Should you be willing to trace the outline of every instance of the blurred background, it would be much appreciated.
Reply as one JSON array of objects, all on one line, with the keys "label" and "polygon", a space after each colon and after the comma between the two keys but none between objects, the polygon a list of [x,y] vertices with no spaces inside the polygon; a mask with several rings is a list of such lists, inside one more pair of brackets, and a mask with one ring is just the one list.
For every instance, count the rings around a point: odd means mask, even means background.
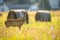
[{"label": "blurred background", "polygon": [[[0,12],[3,12],[1,13],[0,14],[0,40],[60,40],[60,0],[0,0]],[[29,23],[30,24],[25,24],[25,22],[22,26],[20,31],[18,27],[14,27],[12,26],[8,28],[6,28],[5,22],[6,22],[8,14],[8,11],[12,9],[19,9],[20,10],[21,9],[28,10],[27,13],[28,11]],[[36,22],[35,20],[35,16],[37,12],[35,12],[40,10],[45,10],[43,11],[47,10],[51,13],[48,14],[51,14],[51,22],[45,22],[47,21],[43,22]],[[53,11],[56,10],[58,11]],[[43,17],[44,17],[44,16],[43,15]]]},{"label": "blurred background", "polygon": [[38,9],[43,10],[59,10],[60,8],[60,0],[0,0],[0,11],[7,11],[11,9],[20,9],[33,10],[40,10]]}]

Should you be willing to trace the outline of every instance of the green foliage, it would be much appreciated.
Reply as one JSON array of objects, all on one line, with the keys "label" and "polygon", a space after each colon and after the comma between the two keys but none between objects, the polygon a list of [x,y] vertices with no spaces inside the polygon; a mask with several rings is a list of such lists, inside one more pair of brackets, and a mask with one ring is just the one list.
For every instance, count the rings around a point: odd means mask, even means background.
[{"label": "green foliage", "polygon": [[6,0],[6,2],[10,2],[14,0]]},{"label": "green foliage", "polygon": [[26,4],[29,3],[29,0],[18,0],[18,3],[22,4]]},{"label": "green foliage", "polygon": [[46,9],[44,10],[48,9],[49,10],[51,8],[48,0],[41,0],[39,3],[39,8],[42,9]]},{"label": "green foliage", "polygon": [[6,2],[12,2],[21,4],[25,4],[30,3],[29,0],[6,0]]}]

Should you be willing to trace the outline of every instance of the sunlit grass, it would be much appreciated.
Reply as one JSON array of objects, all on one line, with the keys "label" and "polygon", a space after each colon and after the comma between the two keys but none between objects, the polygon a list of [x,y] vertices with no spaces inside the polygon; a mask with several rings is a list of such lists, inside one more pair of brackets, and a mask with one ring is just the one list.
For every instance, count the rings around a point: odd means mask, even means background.
[{"label": "sunlit grass", "polygon": [[5,20],[6,22],[7,13],[3,13],[3,15],[4,16],[0,17],[0,40],[60,40],[60,16],[58,16],[58,13],[60,15],[59,12],[60,14],[59,10],[58,12],[56,11],[52,12],[54,11],[51,11],[51,18],[52,16],[51,20],[53,21],[49,22],[35,22],[35,14],[37,13],[33,12],[29,12],[29,24],[23,24],[21,28],[21,29],[20,31],[18,27],[13,27],[11,26],[10,28],[6,28],[4,24]]}]

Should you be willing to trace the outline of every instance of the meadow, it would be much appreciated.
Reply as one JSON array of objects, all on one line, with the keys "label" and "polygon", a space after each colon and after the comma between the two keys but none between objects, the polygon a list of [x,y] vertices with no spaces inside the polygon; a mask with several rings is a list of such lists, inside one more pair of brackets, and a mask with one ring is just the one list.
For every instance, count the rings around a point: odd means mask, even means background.
[{"label": "meadow", "polygon": [[21,29],[20,31],[18,27],[12,27],[12,26],[8,28],[7,29],[4,23],[7,19],[7,17],[8,13],[6,12],[5,11],[1,17],[0,15],[0,40],[60,40],[60,10],[57,11],[50,11],[51,15],[51,22],[39,22],[41,21],[37,22],[35,20],[35,16],[36,12],[35,11],[31,12],[27,12],[29,13],[29,24],[24,23],[21,28]]}]

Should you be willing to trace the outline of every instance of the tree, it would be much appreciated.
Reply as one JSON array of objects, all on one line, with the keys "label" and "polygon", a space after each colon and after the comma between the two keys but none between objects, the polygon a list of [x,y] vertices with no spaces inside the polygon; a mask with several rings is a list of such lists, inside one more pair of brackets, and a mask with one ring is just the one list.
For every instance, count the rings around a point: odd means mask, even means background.
[{"label": "tree", "polygon": [[39,8],[41,9],[45,9],[43,10],[49,9],[47,10],[51,9],[50,5],[48,0],[41,0],[39,3]]},{"label": "tree", "polygon": [[5,0],[6,2],[10,2],[14,0]]},{"label": "tree", "polygon": [[60,0],[59,1],[59,9],[60,7]]},{"label": "tree", "polygon": [[18,3],[22,4],[26,4],[29,3],[29,0],[18,0]]}]

